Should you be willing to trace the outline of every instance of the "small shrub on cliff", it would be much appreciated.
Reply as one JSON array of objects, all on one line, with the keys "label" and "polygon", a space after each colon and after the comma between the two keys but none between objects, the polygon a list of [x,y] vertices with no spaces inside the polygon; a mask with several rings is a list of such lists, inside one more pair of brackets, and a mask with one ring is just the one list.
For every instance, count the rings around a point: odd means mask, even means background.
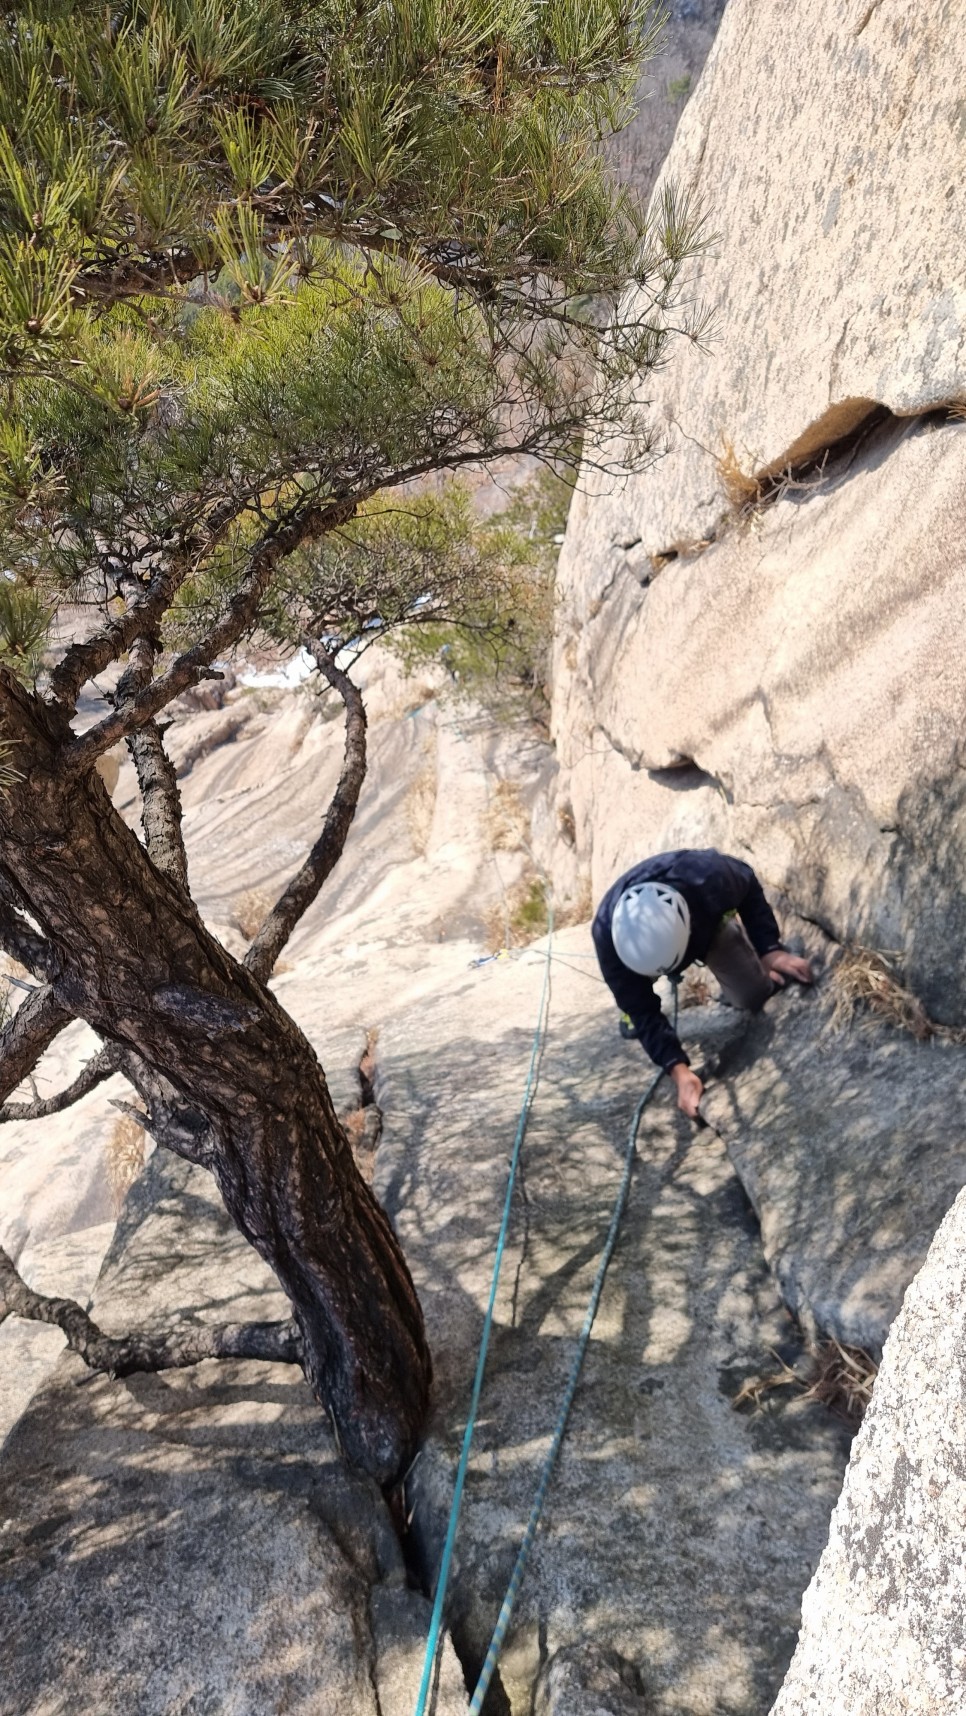
[{"label": "small shrub on cliff", "polygon": [[457,619],[415,624],[402,635],[397,647],[409,669],[432,661],[442,663],[450,678],[446,696],[452,701],[477,703],[501,723],[529,720],[545,728],[549,714],[551,653],[553,644],[555,571],[572,493],[572,479],[546,467],[514,491],[504,512],[475,523],[477,551],[484,575],[478,577]]},{"label": "small shrub on cliff", "polygon": [[921,999],[903,985],[890,959],[884,954],[856,944],[844,948],[831,967],[828,980],[833,1006],[829,1023],[832,1029],[847,1029],[855,1022],[888,1024],[907,1033],[919,1041],[937,1040],[961,1044],[966,1043],[966,1028],[940,1025],[930,1018]]}]

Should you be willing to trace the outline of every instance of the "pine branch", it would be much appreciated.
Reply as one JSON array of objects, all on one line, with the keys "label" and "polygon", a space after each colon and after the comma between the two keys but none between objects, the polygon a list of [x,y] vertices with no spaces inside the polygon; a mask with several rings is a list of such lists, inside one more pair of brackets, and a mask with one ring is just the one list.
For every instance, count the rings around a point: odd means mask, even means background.
[{"label": "pine branch", "polygon": [[257,618],[259,607],[279,560],[306,543],[350,520],[357,508],[356,499],[311,506],[271,528],[251,554],[249,575],[239,591],[233,596],[222,619],[199,642],[176,658],[169,668],[134,696],[118,701],[115,711],[70,745],[64,755],[64,767],[77,774],[91,767],[101,754],[154,718],[172,699],[204,677],[211,677],[211,662],[232,647]]},{"label": "pine branch", "polygon": [[49,980],[55,976],[56,960],[53,948],[46,939],[31,928],[24,915],[22,904],[14,889],[0,871],[0,946],[4,951],[37,977]]},{"label": "pine branch", "polygon": [[9,1095],[35,1068],[46,1050],[73,1019],[73,1015],[58,999],[52,986],[47,984],[30,994],[0,1033],[0,1102],[4,1102]]},{"label": "pine branch", "polygon": [[366,770],[366,716],[361,692],[345,672],[336,667],[333,656],[318,639],[305,636],[301,641],[313,656],[320,671],[343,700],[346,712],[346,738],[343,766],[319,839],[260,927],[248,950],[244,963],[262,982],[267,980],[285,943],[341,857],[357,805]]},{"label": "pine branch", "polygon": [[69,709],[73,709],[83,685],[128,651],[139,636],[146,635],[158,624],[190,570],[187,561],[171,559],[163,563],[152,576],[146,588],[128,605],[123,613],[110,621],[92,637],[72,644],[50,675],[49,696]]},{"label": "pine branch", "polygon": [[120,1057],[120,1069],[128,1079],[145,1105],[145,1112],[138,1112],[138,1118],[158,1145],[187,1160],[202,1166],[210,1166],[215,1146],[212,1128],[207,1116],[186,1102],[171,1081],[153,1068],[132,1049],[127,1048]]},{"label": "pine branch", "polygon": [[106,1336],[88,1314],[74,1300],[44,1296],[30,1288],[23,1280],[6,1251],[0,1248],[0,1324],[10,1314],[61,1328],[69,1347],[93,1370],[115,1377],[186,1367],[208,1359],[248,1359],[297,1364],[301,1359],[301,1341],[295,1322],[228,1324],[220,1327],[194,1326],[160,1336],[135,1331],[121,1337]]},{"label": "pine branch", "polygon": [[[184,892],[188,892],[187,861],[183,838],[181,798],[174,767],[165,750],[162,731],[153,719],[129,736],[127,742],[136,768],[142,800],[142,824],[147,852],[156,868]],[[118,684],[118,703],[137,696],[151,683],[157,651],[156,641],[146,636],[137,640],[131,652],[130,665]]]},{"label": "pine branch", "polygon": [[0,1107],[0,1124],[17,1120],[25,1121],[46,1118],[65,1111],[116,1073],[119,1069],[120,1055],[118,1047],[112,1044],[103,1048],[89,1060],[71,1084],[54,1096],[29,1103],[5,1104]]},{"label": "pine branch", "polygon": [[136,767],[142,798],[142,822],[146,849],[155,867],[187,893],[188,888],[187,861],[183,838],[181,800],[174,766],[165,749],[162,733],[156,721],[151,721],[130,735],[127,742]]}]

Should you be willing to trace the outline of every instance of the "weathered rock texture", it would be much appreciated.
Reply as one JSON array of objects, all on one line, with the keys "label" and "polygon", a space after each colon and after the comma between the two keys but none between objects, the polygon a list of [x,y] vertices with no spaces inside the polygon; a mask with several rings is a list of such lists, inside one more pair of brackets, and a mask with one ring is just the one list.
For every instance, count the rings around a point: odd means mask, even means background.
[{"label": "weathered rock texture", "polygon": [[870,1408],[855,1443],[844,1489],[834,1514],[829,1543],[804,1601],[801,1640],[772,1716],[960,1716],[966,1701],[966,1326],[966,1193],[961,1195],[943,1223],[889,1337]]},{"label": "weathered rock texture", "polygon": [[[561,567],[561,619],[555,684],[561,826],[574,829],[576,853],[558,847],[557,877],[564,890],[588,867],[597,892],[642,851],[680,843],[712,843],[747,852],[763,877],[837,938],[857,938],[903,953],[910,978],[939,1019],[966,1012],[966,912],[959,882],[966,860],[966,804],[961,749],[966,693],[958,663],[966,580],[960,501],[966,469],[966,426],[938,410],[966,393],[962,95],[966,38],[950,5],[931,0],[914,15],[892,4],[806,0],[791,28],[778,0],[732,0],[667,162],[667,175],[698,193],[716,240],[695,270],[695,292],[717,311],[717,333],[707,352],[680,347],[652,390],[671,451],[649,472],[616,491],[587,478],[574,502]],[[796,481],[769,490],[768,479],[792,466]]]},{"label": "weathered rock texture", "polygon": [[[192,1369],[114,1382],[90,1375],[73,1357],[63,1360],[6,1441],[0,1468],[0,1557],[4,1586],[4,1624],[0,1638],[0,1711],[5,1716],[102,1716],[115,1711],[131,1716],[263,1716],[275,1710],[306,1716],[409,1716],[415,1699],[430,1607],[407,1586],[402,1557],[385,1505],[374,1486],[349,1475],[297,1367],[206,1363]],[[268,1272],[230,1225],[208,1174],[159,1153],[129,1201],[94,1298],[94,1313],[106,1328],[165,1328],[177,1316],[201,1321],[286,1316],[286,1303]],[[439,1710],[451,1716],[467,1707],[459,1668],[448,1643],[442,1657]]]},{"label": "weathered rock texture", "polygon": [[[712,1130],[693,1131],[663,1090],[645,1120],[630,1205],[591,1343],[568,1437],[521,1594],[492,1709],[545,1716],[759,1716],[775,1695],[794,1641],[801,1590],[820,1551],[846,1451],[844,1431],[821,1409],[795,1401],[758,1417],[736,1412],[731,1402],[746,1376],[771,1367],[775,1346],[794,1358],[798,1337],[765,1266],[756,1225],[724,1149]],[[551,1020],[524,1155],[524,1165],[459,1534],[449,1617],[464,1662],[479,1666],[507,1583],[562,1393],[620,1177],[624,1140],[647,1068],[637,1047],[620,1041],[611,999],[599,984],[586,928],[561,935],[552,972]],[[376,1186],[393,1213],[422,1297],[436,1361],[437,1409],[429,1442],[406,1484],[428,1573],[433,1576],[445,1527],[542,976],[537,952],[461,975],[385,1019],[380,1035],[378,1092],[386,1127],[377,1157]],[[722,1007],[686,1011],[682,1026],[698,1060],[715,1059],[747,1021]]]},{"label": "weathered rock texture", "polygon": [[709,1085],[701,1112],[717,1128],[761,1221],[761,1243],[786,1303],[810,1332],[879,1353],[908,1285],[925,1258],[935,1231],[966,1181],[966,1048],[936,1041],[919,1042],[903,1030],[865,1018],[845,1029],[833,1028],[829,984],[822,983],[816,993],[795,988],[769,1005],[723,1058],[721,1079]]}]

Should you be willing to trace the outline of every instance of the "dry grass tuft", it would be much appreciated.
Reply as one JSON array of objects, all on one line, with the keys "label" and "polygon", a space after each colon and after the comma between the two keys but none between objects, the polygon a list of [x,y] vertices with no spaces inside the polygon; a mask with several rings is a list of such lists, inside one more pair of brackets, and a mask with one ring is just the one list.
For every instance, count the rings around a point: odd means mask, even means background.
[{"label": "dry grass tuft", "polygon": [[526,847],[529,830],[529,818],[517,784],[500,778],[491,791],[485,820],[485,832],[491,851],[517,851]]},{"label": "dry grass tuft", "polygon": [[428,849],[435,813],[438,790],[438,772],[435,748],[426,757],[423,765],[414,777],[407,792],[405,806],[408,828],[415,852],[420,856],[425,856]]},{"label": "dry grass tuft", "polygon": [[681,1009],[697,1007],[707,1005],[716,998],[717,989],[705,968],[691,966],[683,975],[680,981],[678,992],[678,1004]]},{"label": "dry grass tuft", "polygon": [[555,928],[561,929],[585,923],[593,916],[594,901],[589,877],[583,876],[580,880],[575,895],[559,905],[555,903],[554,914]]},{"label": "dry grass tuft", "polygon": [[841,1345],[831,1337],[812,1353],[813,1373],[804,1392],[804,1399],[820,1402],[857,1429],[869,1404],[878,1370],[877,1364],[864,1349]]},{"label": "dry grass tuft", "polygon": [[115,1214],[119,1213],[130,1188],[138,1178],[144,1166],[146,1135],[144,1128],[130,1114],[122,1114],[117,1120],[108,1136],[105,1151],[107,1177]]},{"label": "dry grass tuft", "polygon": [[886,954],[856,945],[845,949],[830,970],[828,984],[833,1000],[833,1008],[829,1023],[831,1028],[841,1030],[851,1027],[857,1017],[878,1020],[906,1032],[919,1041],[936,1040],[966,1044],[966,1029],[939,1025],[928,1016],[921,1000],[901,983]]},{"label": "dry grass tuft", "polygon": [[733,444],[729,438],[721,436],[721,451],[716,462],[718,479],[730,506],[737,512],[744,512],[757,506],[762,498],[762,486],[758,480],[743,469]]},{"label": "dry grass tuft", "polygon": [[232,926],[238,930],[247,941],[251,941],[275,903],[276,895],[263,888],[250,888],[239,894],[232,903],[229,920]]},{"label": "dry grass tuft", "polygon": [[489,952],[494,953],[503,948],[524,946],[546,933],[549,925],[547,899],[544,881],[532,872],[523,876],[507,890],[503,900],[492,908],[486,917],[486,944]]},{"label": "dry grass tuft", "polygon": [[792,1388],[803,1401],[813,1401],[823,1405],[854,1429],[858,1428],[870,1400],[878,1366],[864,1349],[842,1345],[832,1337],[808,1349],[808,1370],[802,1374],[773,1353],[779,1368],[775,1371],[747,1378],[732,1400],[735,1410],[745,1404],[759,1411],[766,1396],[777,1389]]}]

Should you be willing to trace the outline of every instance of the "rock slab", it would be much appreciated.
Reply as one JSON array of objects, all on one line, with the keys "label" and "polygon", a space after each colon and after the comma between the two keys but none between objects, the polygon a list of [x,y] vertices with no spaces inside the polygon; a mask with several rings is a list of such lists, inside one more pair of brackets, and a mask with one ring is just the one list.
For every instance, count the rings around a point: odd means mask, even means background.
[{"label": "rock slab", "polygon": [[934,1041],[919,1042],[892,1025],[859,1020],[846,1029],[831,1026],[833,976],[814,993],[795,989],[773,1001],[724,1059],[721,1080],[709,1086],[701,1110],[718,1130],[760,1220],[763,1249],[785,1301],[812,1335],[828,1335],[878,1356],[911,1279],[923,1263],[936,1230],[966,1182],[966,1047]]},{"label": "rock slab", "polygon": [[925,1264],[910,1287],[888,1340],[870,1407],[855,1443],[843,1491],[834,1513],[829,1542],[804,1600],[801,1639],[772,1716],[960,1716],[966,1702],[966,1355],[966,1194],[961,1194],[937,1233]]},{"label": "rock slab", "polygon": [[[299,1716],[410,1716],[420,1676],[430,1605],[408,1586],[401,1551],[380,1493],[346,1471],[320,1411],[295,1366],[214,1363],[116,1382],[89,1374],[73,1356],[62,1359],[6,1441],[0,1461],[0,1565],[4,1622],[0,1643],[0,1713],[9,1716]],[[178,1316],[202,1321],[285,1316],[287,1304],[266,1269],[230,1226],[208,1174],[159,1153],[130,1197],[94,1297],[94,1314],[107,1329],[164,1327]],[[448,1643],[442,1657],[438,1711],[453,1716],[467,1707],[459,1666]]]},{"label": "rock slab", "polygon": [[[722,1144],[710,1128],[696,1134],[663,1091],[647,1114],[629,1208],[591,1341],[568,1435],[521,1593],[490,1708],[507,1716],[595,1716],[599,1711],[669,1716],[757,1716],[772,1701],[793,1646],[802,1590],[820,1553],[846,1455],[847,1437],[833,1418],[806,1403],[748,1418],[731,1405],[745,1377],[769,1366],[768,1350],[798,1351],[796,1331],[764,1263],[755,1221]],[[627,1130],[649,1070],[637,1046],[620,1041],[612,1001],[597,979],[587,927],[563,932],[555,942],[549,1029],[525,1149],[521,1193],[506,1262],[459,1534],[448,1618],[464,1663],[479,1667],[504,1593],[555,1419],[618,1185]],[[539,949],[465,974],[384,1023],[379,1040],[377,1093],[386,1120],[375,1185],[394,1216],[424,1304],[436,1363],[437,1403],[429,1440],[406,1485],[427,1579],[433,1581],[444,1534],[489,1282],[510,1149],[523,1090],[543,975]],[[699,1061],[714,1063],[745,1021],[722,1007],[685,1012],[682,1028]]]}]

